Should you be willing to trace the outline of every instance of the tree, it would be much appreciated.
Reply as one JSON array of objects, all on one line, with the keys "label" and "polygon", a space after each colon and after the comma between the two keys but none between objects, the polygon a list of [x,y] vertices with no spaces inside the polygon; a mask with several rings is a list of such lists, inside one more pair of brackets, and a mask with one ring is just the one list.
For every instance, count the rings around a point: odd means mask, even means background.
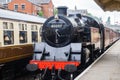
[{"label": "tree", "polygon": [[90,13],[87,13],[88,16],[94,16]]},{"label": "tree", "polygon": [[39,10],[38,15],[43,17],[44,16],[42,11],[40,11]]},{"label": "tree", "polygon": [[111,21],[110,15],[107,19],[106,24],[110,25]]},{"label": "tree", "polygon": [[54,15],[58,14],[58,11],[55,7],[54,11]]},{"label": "tree", "polygon": [[103,20],[101,16],[99,19],[103,24]]}]

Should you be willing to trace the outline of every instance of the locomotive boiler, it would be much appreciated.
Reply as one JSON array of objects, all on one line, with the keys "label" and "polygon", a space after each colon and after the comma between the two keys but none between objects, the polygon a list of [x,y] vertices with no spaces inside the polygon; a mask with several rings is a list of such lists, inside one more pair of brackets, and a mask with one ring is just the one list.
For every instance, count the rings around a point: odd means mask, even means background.
[{"label": "locomotive boiler", "polygon": [[69,72],[73,72],[78,69],[82,66],[83,67],[89,62],[93,62],[96,56],[96,55],[100,55],[105,49],[105,41],[104,43],[105,38],[104,34],[105,34],[103,25],[98,21],[91,17],[82,15],[80,14],[71,14],[67,16],[67,7],[59,7],[58,10],[58,15],[53,16],[47,19],[42,28],[41,31],[42,42],[40,43],[35,43],[34,47],[34,51],[33,60],[31,60],[27,67],[28,70],[33,71],[37,70],[38,69],[43,70],[47,70],[47,69],[51,70],[55,69],[56,70],[64,70]]}]

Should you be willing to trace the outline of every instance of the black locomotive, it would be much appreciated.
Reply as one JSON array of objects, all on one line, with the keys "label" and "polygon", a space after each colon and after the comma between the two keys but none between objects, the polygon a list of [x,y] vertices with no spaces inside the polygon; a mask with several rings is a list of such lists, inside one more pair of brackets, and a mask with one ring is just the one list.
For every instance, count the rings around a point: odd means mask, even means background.
[{"label": "black locomotive", "polygon": [[[47,20],[43,25],[41,33],[42,41],[41,43],[35,43],[34,47],[34,51],[33,60],[32,59],[27,67],[27,68],[32,71],[39,69],[42,70],[47,70],[45,69],[53,70],[53,69],[57,70],[62,69],[60,70],[65,70],[70,71],[70,70],[74,71],[80,67],[80,66],[84,66],[89,62],[93,62],[96,57],[96,55],[100,55],[105,49],[119,38],[119,33],[116,32],[111,29],[104,27],[103,24],[91,17],[79,14],[71,14],[67,16],[67,7],[59,7],[58,10],[58,15],[53,16],[47,19]],[[110,34],[109,36],[107,35]]]}]

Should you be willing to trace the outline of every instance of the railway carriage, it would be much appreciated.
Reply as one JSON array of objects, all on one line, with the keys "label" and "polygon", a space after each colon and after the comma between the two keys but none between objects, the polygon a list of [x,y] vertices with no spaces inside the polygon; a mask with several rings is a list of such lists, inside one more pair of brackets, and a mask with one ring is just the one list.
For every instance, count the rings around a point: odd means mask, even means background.
[{"label": "railway carriage", "polygon": [[108,27],[104,27],[104,48],[106,49],[110,46],[117,40],[118,40],[120,35],[119,32],[117,32],[113,30]]},{"label": "railway carriage", "polygon": [[29,59],[31,59],[33,52],[33,48],[32,44],[35,42],[40,42],[41,40],[41,39],[40,35],[39,30],[41,27],[43,23],[46,19],[41,17],[29,15],[30,14],[25,14],[12,11],[1,9],[0,10],[0,79],[5,79],[5,80],[11,77],[10,79],[11,80],[12,76],[16,76],[14,75],[21,70],[18,70],[21,69],[25,68],[26,64],[28,63]]}]

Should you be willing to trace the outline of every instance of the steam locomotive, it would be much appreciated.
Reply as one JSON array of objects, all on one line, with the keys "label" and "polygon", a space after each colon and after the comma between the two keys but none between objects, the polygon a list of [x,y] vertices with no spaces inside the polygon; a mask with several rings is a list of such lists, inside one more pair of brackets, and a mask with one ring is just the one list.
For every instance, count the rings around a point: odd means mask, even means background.
[{"label": "steam locomotive", "polygon": [[113,30],[106,27],[104,27],[104,25],[95,19],[91,17],[79,14],[69,14],[71,15],[67,16],[67,7],[59,7],[58,10],[58,15],[48,18],[45,23],[44,23],[41,31],[42,41],[41,43],[35,43],[34,48],[34,53],[33,58],[27,66],[27,69],[31,71],[34,71],[38,69],[40,70],[44,70],[46,71],[47,69],[52,70],[64,70],[69,72],[73,72],[79,68],[79,67],[84,65],[84,66],[89,62],[94,60],[96,56],[102,54],[102,51],[103,53],[105,49],[118,39],[119,39],[119,33],[114,31]]}]

